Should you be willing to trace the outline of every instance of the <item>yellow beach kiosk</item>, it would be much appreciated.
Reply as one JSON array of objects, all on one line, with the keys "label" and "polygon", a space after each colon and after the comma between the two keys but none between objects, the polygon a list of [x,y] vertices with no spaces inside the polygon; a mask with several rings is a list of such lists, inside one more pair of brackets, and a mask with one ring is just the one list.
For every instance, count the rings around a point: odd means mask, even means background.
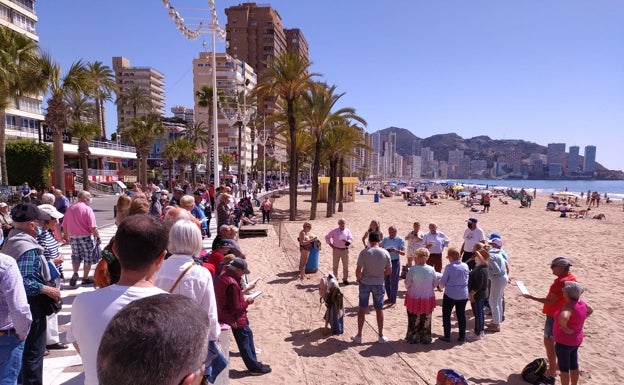
[{"label": "yellow beach kiosk", "polygon": [[[359,178],[355,177],[343,177],[343,196],[346,202],[353,201],[353,197],[355,196],[355,189],[359,182]],[[327,202],[329,181],[331,179],[328,177],[319,177],[319,183],[318,202]],[[337,181],[336,200],[338,200],[340,195],[338,190],[339,186],[339,180]]]}]

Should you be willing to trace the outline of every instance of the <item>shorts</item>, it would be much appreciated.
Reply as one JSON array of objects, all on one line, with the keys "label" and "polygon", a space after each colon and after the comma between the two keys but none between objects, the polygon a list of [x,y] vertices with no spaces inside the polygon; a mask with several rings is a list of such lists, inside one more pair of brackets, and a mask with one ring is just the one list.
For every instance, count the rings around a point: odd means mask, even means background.
[{"label": "shorts", "polygon": [[547,338],[553,338],[554,318],[550,316],[547,316],[546,319],[544,329],[544,337]]},{"label": "shorts", "polygon": [[72,255],[71,254],[72,263],[79,263],[83,262],[88,265],[93,265],[99,261],[98,254],[94,254],[94,249],[96,245],[91,236],[89,235],[87,236],[70,236],[70,243],[71,247]]},{"label": "shorts", "polygon": [[369,285],[361,283],[359,285],[359,307],[369,307],[369,294],[372,294],[373,298],[373,307],[377,310],[383,309],[383,299],[385,294],[385,290],[384,285]]}]

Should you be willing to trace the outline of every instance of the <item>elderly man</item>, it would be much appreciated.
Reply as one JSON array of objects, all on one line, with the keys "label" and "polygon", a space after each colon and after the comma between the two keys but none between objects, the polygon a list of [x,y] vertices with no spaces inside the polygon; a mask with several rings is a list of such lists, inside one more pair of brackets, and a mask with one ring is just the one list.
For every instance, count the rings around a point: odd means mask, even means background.
[{"label": "elderly man", "polygon": [[396,300],[398,292],[398,286],[400,271],[400,256],[405,254],[405,243],[402,237],[397,234],[397,229],[395,225],[391,225],[388,229],[389,236],[386,237],[381,241],[380,246],[389,252],[391,259],[392,271],[390,275],[385,276],[385,289],[387,297],[385,303],[392,306],[396,304]]},{"label": "elderly man", "polygon": [[467,228],[464,232],[463,239],[464,240],[461,248],[462,256],[462,262],[466,263],[471,271],[474,268],[476,264],[473,251],[474,247],[477,243],[481,243],[485,245],[487,243],[487,239],[483,230],[479,227],[477,225],[478,220],[475,218],[470,218],[466,220],[467,224]]},{"label": "elderly man", "polygon": [[25,342],[32,320],[31,312],[28,303],[22,277],[15,259],[5,254],[0,254],[0,358],[0,378],[3,383],[17,384]]},{"label": "elderly man", "polygon": [[172,193],[173,195],[169,203],[169,205],[174,206],[180,206],[180,200],[184,194],[184,189],[176,185],[173,189]]},{"label": "elderly man", "polygon": [[90,206],[92,196],[90,192],[86,191],[81,191],[78,195],[78,201],[67,209],[62,226],[64,240],[71,244],[73,274],[69,282],[72,287],[76,286],[80,264],[84,261],[82,284],[85,285],[94,283],[89,277],[91,265],[99,262],[98,254],[94,254],[95,247],[101,243],[94,212]]},{"label": "elderly man", "polygon": [[117,313],[111,320],[104,332],[97,358],[97,371],[99,383],[103,385],[159,385],[180,384],[185,385],[198,384],[202,377],[204,359],[208,349],[208,329],[204,325],[210,323],[207,315],[195,301],[180,295],[170,294],[160,294],[136,300]]},{"label": "elderly man", "polygon": [[68,198],[64,195],[63,195],[62,191],[58,189],[54,189],[53,194],[55,198],[54,205],[57,210],[58,211],[64,215],[66,211],[69,206],[70,206],[70,202]]},{"label": "elderly man", "polygon": [[2,228],[3,237],[5,240],[8,236],[9,232],[13,227],[13,221],[9,213],[9,206],[4,202],[0,202],[0,224]]},{"label": "elderly man", "polygon": [[429,223],[429,232],[423,235],[423,242],[431,254],[425,263],[435,268],[435,272],[442,273],[442,255],[443,249],[449,245],[450,239],[442,232],[437,230],[438,226],[434,223]]},{"label": "elderly man", "polygon": [[257,360],[252,330],[250,329],[247,314],[247,307],[254,303],[254,299],[244,297],[240,282],[243,275],[250,273],[245,260],[240,258],[234,258],[217,280],[215,286],[215,293],[217,302],[219,322],[229,325],[235,338],[241,356],[247,368],[252,375],[260,375],[272,372],[270,366],[262,363]]},{"label": "elderly man", "polygon": [[346,226],[346,222],[344,218],[340,218],[338,221],[338,227],[330,231],[325,238],[326,243],[332,248],[332,258],[333,256],[332,267],[334,276],[338,278],[338,266],[340,262],[342,262],[343,270],[343,285],[349,285],[348,277],[349,273],[348,269],[349,255],[349,247],[353,240],[353,236],[350,230]]},{"label": "elderly man", "polygon": [[554,314],[561,309],[567,300],[563,297],[563,289],[565,282],[570,281],[577,282],[576,278],[570,271],[571,264],[566,257],[557,257],[551,261],[550,266],[552,273],[556,277],[552,284],[546,297],[536,297],[527,293],[523,296],[543,304],[543,312],[546,316],[544,331],[544,344],[547,355],[548,363],[548,369],[545,374],[547,377],[555,377],[558,366],[555,348],[555,343],[553,335],[554,319]]},{"label": "elderly man", "polygon": [[154,286],[155,277],[164,260],[168,239],[168,234],[163,222],[151,216],[138,214],[125,218],[120,224],[115,235],[114,254],[118,257],[121,268],[121,274],[118,283],[97,290],[83,293],[77,296],[72,305],[71,323],[66,337],[68,342],[73,342],[81,356],[85,373],[85,385],[98,385],[96,365],[97,352],[105,329],[112,317],[128,304],[135,300],[166,292]]},{"label": "elderly man", "polygon": [[51,278],[43,253],[43,248],[38,244],[36,239],[42,220],[48,220],[52,218],[38,209],[35,205],[28,203],[22,203],[15,206],[11,211],[11,215],[14,221],[14,229],[10,231],[8,239],[3,248],[3,252],[15,258],[22,277],[32,317],[32,322],[25,343],[20,376],[23,384],[41,384],[43,380],[43,359],[45,351],[47,322],[45,317],[52,313],[49,307],[50,299],[56,302],[60,301],[61,296],[58,288],[45,285]]}]

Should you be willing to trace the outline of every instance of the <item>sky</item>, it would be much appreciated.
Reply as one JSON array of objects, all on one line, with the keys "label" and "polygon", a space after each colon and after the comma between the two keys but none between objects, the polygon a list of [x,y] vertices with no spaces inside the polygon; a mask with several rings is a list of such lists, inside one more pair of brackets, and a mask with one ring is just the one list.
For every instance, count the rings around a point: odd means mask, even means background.
[{"label": "sky", "polygon": [[[352,107],[367,122],[366,131],[373,132],[392,126],[408,129],[421,138],[444,133],[456,133],[465,138],[486,135],[493,139],[521,139],[539,144],[562,143],[579,146],[582,156],[585,145],[597,146],[596,160],[609,169],[624,170],[624,157],[619,153],[624,137],[624,1],[614,0],[524,0],[520,1],[410,0],[376,1],[368,0],[279,0],[257,4],[270,4],[280,15],[285,28],[300,28],[309,44],[310,70],[323,75],[315,79],[337,85],[337,92],[345,92],[338,107]],[[112,67],[112,56],[125,56],[133,66],[152,67],[165,74],[167,115],[171,117],[170,108],[177,105],[193,107],[192,59],[199,56],[204,38],[210,51],[210,34],[191,41],[180,34],[160,0],[39,0],[35,4],[40,45],[66,69],[76,60],[100,61]],[[189,26],[197,25],[199,19],[208,19],[208,0],[170,0]],[[224,9],[243,2],[215,0],[221,26],[227,24]],[[107,104],[108,137],[117,128],[114,104]],[[218,42],[217,52],[225,52],[225,44]]]}]

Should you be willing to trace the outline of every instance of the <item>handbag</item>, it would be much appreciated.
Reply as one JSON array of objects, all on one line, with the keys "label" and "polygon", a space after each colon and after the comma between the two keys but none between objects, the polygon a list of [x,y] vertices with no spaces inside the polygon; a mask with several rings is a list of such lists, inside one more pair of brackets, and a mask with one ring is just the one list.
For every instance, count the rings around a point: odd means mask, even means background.
[{"label": "handbag", "polygon": [[31,307],[35,307],[39,309],[44,315],[48,316],[59,312],[62,308],[62,299],[56,301],[50,297],[44,294],[40,294],[36,296],[29,296],[28,301]]}]

